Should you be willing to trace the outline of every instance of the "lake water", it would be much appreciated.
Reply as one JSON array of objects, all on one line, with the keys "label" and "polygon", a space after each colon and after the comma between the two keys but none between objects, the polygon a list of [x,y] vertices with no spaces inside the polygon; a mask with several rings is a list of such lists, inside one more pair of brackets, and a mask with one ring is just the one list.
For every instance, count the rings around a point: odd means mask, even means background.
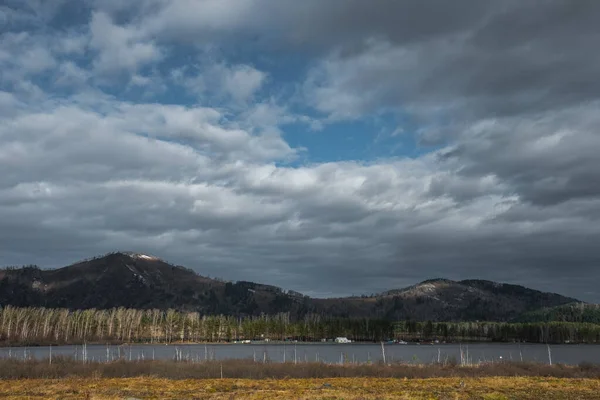
[{"label": "lake water", "polygon": [[[86,345],[87,360],[103,361],[121,358],[128,360],[169,359],[183,359],[197,361],[208,359],[254,359],[260,362],[267,360],[272,362],[317,361],[329,363],[380,361],[382,357],[380,344],[353,343],[349,344],[317,343],[295,343],[277,344],[216,344],[154,345]],[[467,353],[470,360],[475,363],[482,361],[530,361],[548,363],[548,346],[541,344],[526,344],[476,343],[462,346],[463,353]],[[454,359],[460,361],[461,344],[451,344],[417,345],[413,344],[385,344],[385,350],[387,362],[427,363]],[[551,345],[552,363],[577,364],[584,362],[600,364],[600,345]],[[50,347],[5,347],[0,349],[0,357],[20,359],[27,358],[43,359],[49,357]],[[53,356],[61,355],[83,360],[85,347],[79,346],[52,346],[51,352]]]}]

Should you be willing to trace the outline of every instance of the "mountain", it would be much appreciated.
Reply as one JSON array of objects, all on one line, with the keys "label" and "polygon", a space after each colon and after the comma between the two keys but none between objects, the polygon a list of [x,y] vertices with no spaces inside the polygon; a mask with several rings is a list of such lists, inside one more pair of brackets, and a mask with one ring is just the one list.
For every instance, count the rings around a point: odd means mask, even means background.
[{"label": "mountain", "polygon": [[428,280],[407,288],[389,291],[373,296],[321,299],[313,299],[296,292],[283,290],[278,287],[243,281],[232,283],[204,277],[187,268],[170,264],[158,258],[142,254],[117,252],[87,260],[59,269],[43,270],[33,266],[0,270],[0,305],[27,306],[38,306],[75,309],[124,307],[131,308],[172,308],[184,311],[195,311],[205,314],[253,315],[289,312],[292,318],[300,318],[309,313],[340,317],[360,318],[367,317],[397,320],[467,321],[478,320],[508,321],[539,309],[555,307],[578,301],[556,294],[542,292],[519,286],[480,280],[453,281],[444,279]]},{"label": "mountain", "polygon": [[[171,308],[188,311],[196,311],[208,314],[256,314],[263,310],[270,313],[282,311],[279,306],[292,298],[277,287],[246,282],[228,283],[202,276],[187,268],[170,264],[158,258],[142,254],[118,252],[87,260],[59,269],[43,270],[33,266],[0,270],[0,304],[19,306],[41,306],[53,308],[68,308],[73,309],[122,307],[147,309],[154,308],[164,309]],[[279,301],[285,297],[285,302]]]},{"label": "mountain", "polygon": [[370,298],[321,299],[317,300],[325,312],[341,313],[345,311],[348,315],[375,316],[392,320],[471,321],[477,320],[498,321],[508,321],[516,319],[524,313],[546,307],[553,307],[573,302],[578,300],[556,294],[543,292],[516,285],[506,284],[483,280],[469,280],[455,281],[444,279],[431,279],[406,288],[388,291]]}]

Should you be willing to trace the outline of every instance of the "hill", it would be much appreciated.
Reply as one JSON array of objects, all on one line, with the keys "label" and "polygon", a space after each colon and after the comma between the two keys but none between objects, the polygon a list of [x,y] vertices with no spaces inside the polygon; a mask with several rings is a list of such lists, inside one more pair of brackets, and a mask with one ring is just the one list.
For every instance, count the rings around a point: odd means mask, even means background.
[{"label": "hill", "polygon": [[375,296],[322,299],[313,299],[292,291],[285,291],[277,287],[250,282],[226,282],[202,276],[187,268],[170,264],[158,258],[142,254],[118,252],[82,261],[60,269],[45,270],[32,266],[0,270],[0,305],[10,305],[22,307],[35,306],[76,309],[122,307],[144,309],[165,309],[172,308],[183,311],[196,311],[203,314],[254,315],[289,312],[292,319],[301,318],[307,314],[352,318],[380,318],[393,320],[436,321],[467,321],[482,320],[509,321],[536,310],[564,305],[578,300],[556,294],[537,291],[520,286],[480,280],[453,281],[444,279],[429,280],[407,288],[388,291]]},{"label": "hill", "polygon": [[552,307],[569,303],[577,300],[556,294],[538,291],[521,286],[482,280],[469,280],[455,281],[444,279],[433,279],[402,289],[392,290],[370,298],[322,299],[316,301],[324,311],[336,314],[344,313],[348,316],[356,315],[365,316],[370,315],[393,320],[438,321],[473,321],[477,320],[496,321],[510,321],[526,313],[545,307]]},{"label": "hill", "polygon": [[[0,271],[0,304],[24,307],[31,306],[77,309],[95,308],[102,309],[117,307],[148,309],[154,308],[163,309],[173,308],[183,311],[196,311],[206,314],[256,314],[262,311],[272,313],[282,311],[294,298],[283,293],[281,289],[273,286],[256,284],[249,282],[228,283],[202,276],[187,268],[170,264],[158,258],[142,254],[117,252],[87,260],[59,269],[43,270],[33,266],[18,268],[10,268]],[[287,301],[279,301],[282,297]]]}]

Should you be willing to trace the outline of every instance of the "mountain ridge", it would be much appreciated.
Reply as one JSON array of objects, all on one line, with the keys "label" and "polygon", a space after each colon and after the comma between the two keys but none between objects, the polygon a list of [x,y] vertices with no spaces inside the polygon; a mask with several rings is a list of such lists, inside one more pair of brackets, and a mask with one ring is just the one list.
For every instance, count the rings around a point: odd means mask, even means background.
[{"label": "mountain ridge", "polygon": [[545,308],[555,307],[580,301],[572,298],[527,288],[523,286],[473,279],[457,281],[442,278],[430,279],[405,288],[389,290],[373,296],[360,296],[322,299],[309,297],[292,290],[287,291],[275,286],[246,281],[228,282],[203,276],[188,268],[171,264],[157,257],[135,252],[116,252],[80,261],[58,269],[41,269],[34,266],[0,269],[0,305],[35,306],[76,309],[91,308],[105,309],[115,307],[173,309],[184,311],[195,311],[205,314],[254,315],[288,312],[291,318],[301,318],[309,313],[348,318],[362,318],[371,317],[400,320],[464,321],[485,320],[508,321],[518,319],[522,314]]}]

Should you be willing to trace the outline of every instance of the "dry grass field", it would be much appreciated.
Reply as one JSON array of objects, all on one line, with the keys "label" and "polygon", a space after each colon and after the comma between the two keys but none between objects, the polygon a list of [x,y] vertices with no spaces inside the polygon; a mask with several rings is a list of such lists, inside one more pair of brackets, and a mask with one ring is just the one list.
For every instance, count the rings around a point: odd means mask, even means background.
[{"label": "dry grass field", "polygon": [[484,399],[492,400],[509,399],[553,400],[568,399],[600,399],[600,379],[586,379],[527,377],[445,378],[411,379],[379,378],[283,379],[272,380],[226,379],[175,380],[147,377],[133,378],[106,378],[30,379],[0,381],[0,397],[4,399],[270,399],[274,398],[287,399]]},{"label": "dry grass field", "polygon": [[306,363],[262,363],[249,360],[230,360],[199,362],[164,360],[96,362],[81,363],[68,358],[54,357],[51,363],[47,359],[35,360],[0,359],[0,379],[48,379],[71,378],[131,378],[151,376],[168,379],[210,379],[225,378],[248,379],[292,379],[343,378],[397,378],[401,379],[448,378],[518,377],[541,377],[585,379],[600,379],[600,365],[585,363],[574,365],[509,362],[475,364],[467,366],[448,364],[423,364],[419,365],[399,363],[384,364],[331,364],[310,362]]},{"label": "dry grass field", "polygon": [[502,363],[467,366],[433,364],[415,365],[398,364],[384,365],[334,365],[318,363],[285,364],[277,363],[256,363],[251,360],[228,360],[196,363],[168,361],[150,361],[134,362],[118,361],[106,363],[95,362],[81,363],[65,358],[55,358],[51,363],[47,360],[0,360],[0,399],[268,399],[272,398],[291,399],[527,399],[538,400],[573,399],[600,399],[600,366],[589,364],[575,366],[522,363]]}]

